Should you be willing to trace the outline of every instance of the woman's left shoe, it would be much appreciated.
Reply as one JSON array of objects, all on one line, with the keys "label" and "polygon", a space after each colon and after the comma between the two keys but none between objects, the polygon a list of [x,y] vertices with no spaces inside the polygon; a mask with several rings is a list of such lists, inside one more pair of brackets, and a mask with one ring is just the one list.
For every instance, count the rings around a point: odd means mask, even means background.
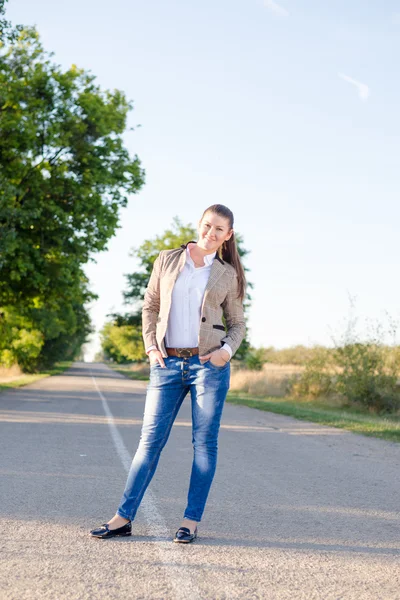
[{"label": "woman's left shoe", "polygon": [[197,535],[197,526],[195,529],[194,533],[191,533],[189,529],[185,527],[180,527],[176,533],[173,541],[179,543],[189,543],[196,539]]}]

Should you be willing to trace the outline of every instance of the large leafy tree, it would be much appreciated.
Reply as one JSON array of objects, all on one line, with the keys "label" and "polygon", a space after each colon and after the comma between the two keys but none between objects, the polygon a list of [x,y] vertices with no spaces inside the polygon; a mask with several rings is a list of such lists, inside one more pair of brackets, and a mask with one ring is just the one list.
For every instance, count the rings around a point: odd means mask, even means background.
[{"label": "large leafy tree", "polygon": [[0,58],[0,189],[1,254],[0,303],[45,293],[54,294],[55,285],[69,285],[71,277],[76,277],[76,265],[87,262],[91,253],[104,249],[117,228],[119,207],[126,205],[129,194],[138,192],[143,182],[143,174],[137,157],[131,158],[123,145],[122,135],[126,126],[126,116],[131,105],[119,90],[102,92],[94,82],[95,77],[74,66],[65,72],[51,62],[42,47],[37,33],[33,28],[21,31],[16,43],[7,44],[4,53]]},{"label": "large leafy tree", "polygon": [[[137,156],[131,157],[124,146],[122,136],[126,129],[127,114],[133,107],[122,91],[103,91],[96,85],[94,76],[73,65],[65,71],[52,62],[51,55],[43,49],[37,31],[33,28],[13,28],[2,19],[0,23],[0,305],[3,309],[3,331],[12,331],[18,337],[18,326],[8,327],[4,319],[14,322],[18,314],[23,320],[25,330],[28,324],[42,335],[41,353],[49,358],[77,348],[91,329],[84,305],[95,296],[90,292],[82,267],[96,251],[104,250],[118,227],[119,209],[126,205],[129,195],[139,191],[144,182],[144,174]],[[2,350],[9,350],[15,340],[11,337],[0,345],[0,362]],[[0,1],[0,18],[4,10],[4,2]],[[41,335],[34,337],[37,343]]]},{"label": "large leafy tree", "polygon": [[[197,230],[191,225],[182,223],[179,218],[175,216],[172,226],[163,233],[150,240],[145,240],[142,245],[132,250],[132,255],[139,260],[139,270],[126,276],[128,285],[124,295],[125,303],[132,306],[134,312],[122,314],[110,314],[111,319],[103,330],[103,349],[106,355],[112,357],[116,360],[121,362],[125,360],[141,360],[146,357],[141,340],[141,309],[145,291],[149,281],[154,262],[160,251],[166,249],[172,249],[197,238]],[[135,353],[128,349],[127,345],[122,336],[117,340],[116,330],[127,327],[135,341]],[[249,350],[250,345],[246,337],[235,355],[236,359],[243,359]],[[250,252],[244,248],[241,235],[235,233],[238,251],[242,259]],[[245,310],[249,309],[251,298],[248,290],[245,302]],[[248,288],[253,288],[252,283],[248,283]],[[116,342],[118,347],[113,347]],[[245,271],[249,270],[245,266]]]}]

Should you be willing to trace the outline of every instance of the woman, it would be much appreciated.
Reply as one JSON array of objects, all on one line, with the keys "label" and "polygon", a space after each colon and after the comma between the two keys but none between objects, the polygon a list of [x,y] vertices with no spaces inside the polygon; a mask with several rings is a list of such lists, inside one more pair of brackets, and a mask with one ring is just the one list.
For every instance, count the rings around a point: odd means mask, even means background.
[{"label": "woman", "polygon": [[[217,203],[205,210],[198,226],[198,241],[186,244],[177,249],[161,251],[155,262],[144,300],[142,315],[144,344],[150,363],[150,379],[147,392],[140,442],[132,462],[125,489],[115,516],[109,522],[90,532],[93,537],[104,538],[131,534],[131,525],[144,494],[155,472],[162,449],[166,443],[173,423],[183,400],[189,391],[191,395],[194,456],[186,509],[182,523],[174,538],[174,542],[189,543],[197,537],[197,525],[201,520],[216,468],[218,435],[222,410],[229,386],[231,358],[238,348],[245,334],[243,303],[245,292],[245,276],[237,250],[233,228],[233,213],[226,207]],[[222,319],[224,315],[227,327],[226,332]]]}]

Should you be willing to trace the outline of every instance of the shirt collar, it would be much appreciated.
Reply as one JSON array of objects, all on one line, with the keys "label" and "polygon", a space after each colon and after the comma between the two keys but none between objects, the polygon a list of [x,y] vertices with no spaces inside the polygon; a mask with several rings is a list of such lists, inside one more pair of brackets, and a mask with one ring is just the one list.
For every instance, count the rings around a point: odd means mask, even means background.
[{"label": "shirt collar", "polygon": [[[216,255],[216,252],[214,252],[214,253],[206,255],[204,257],[205,266],[211,266]],[[190,255],[189,247],[189,243],[186,248],[187,257],[190,261],[190,262],[194,264],[194,263]]]}]

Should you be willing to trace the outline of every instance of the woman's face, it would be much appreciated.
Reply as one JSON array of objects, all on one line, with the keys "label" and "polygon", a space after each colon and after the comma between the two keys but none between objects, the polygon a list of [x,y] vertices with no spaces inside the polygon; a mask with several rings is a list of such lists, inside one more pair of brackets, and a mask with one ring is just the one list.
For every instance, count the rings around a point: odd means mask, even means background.
[{"label": "woman's face", "polygon": [[226,218],[211,212],[207,212],[199,223],[198,230],[199,238],[197,244],[199,247],[211,254],[213,252],[217,251],[219,247],[224,243],[222,242],[229,240],[233,233],[233,231],[229,226],[229,220]]}]

